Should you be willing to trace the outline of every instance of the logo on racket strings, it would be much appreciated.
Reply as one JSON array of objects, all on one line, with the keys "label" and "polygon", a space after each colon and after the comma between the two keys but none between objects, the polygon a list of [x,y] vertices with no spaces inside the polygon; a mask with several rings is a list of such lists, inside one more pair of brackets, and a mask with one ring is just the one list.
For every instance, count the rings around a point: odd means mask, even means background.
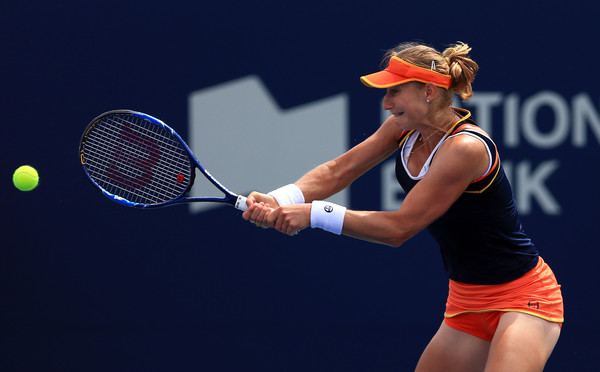
[{"label": "logo on racket strings", "polygon": [[116,183],[133,190],[144,188],[150,184],[152,180],[155,166],[160,158],[161,150],[156,141],[140,134],[136,132],[129,125],[124,125],[121,131],[112,156],[112,160],[107,169],[107,176]]}]

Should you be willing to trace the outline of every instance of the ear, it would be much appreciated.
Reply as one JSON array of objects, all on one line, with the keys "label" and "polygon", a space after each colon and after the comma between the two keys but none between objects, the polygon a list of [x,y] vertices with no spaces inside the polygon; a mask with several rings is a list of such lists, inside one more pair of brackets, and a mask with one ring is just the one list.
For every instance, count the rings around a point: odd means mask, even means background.
[{"label": "ear", "polygon": [[436,98],[438,94],[438,90],[436,85],[432,82],[429,82],[425,84],[425,90],[424,88],[425,94],[425,98],[431,101],[432,101]]}]

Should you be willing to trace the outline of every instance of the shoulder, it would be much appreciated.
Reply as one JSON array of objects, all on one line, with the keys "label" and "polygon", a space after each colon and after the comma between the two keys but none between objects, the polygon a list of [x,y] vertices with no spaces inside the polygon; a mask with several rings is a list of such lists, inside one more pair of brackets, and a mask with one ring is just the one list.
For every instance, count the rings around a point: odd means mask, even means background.
[{"label": "shoulder", "polygon": [[489,152],[484,142],[479,138],[466,134],[449,136],[439,149],[432,163],[432,169],[436,165],[447,172],[451,172],[456,176],[461,176],[472,181],[478,178],[485,173],[489,165]]},{"label": "shoulder", "polygon": [[[476,155],[483,151],[487,153],[485,146],[480,138],[467,132],[461,132],[451,136],[445,140],[440,149],[440,151],[445,152],[449,151],[459,156],[465,156]],[[486,135],[482,131],[478,129],[473,131]]]},{"label": "shoulder", "polygon": [[[481,157],[487,158],[488,150],[486,142],[488,142],[494,146],[493,142],[490,137],[483,129],[476,125],[471,114],[468,110],[453,108],[462,118],[456,126],[452,130],[439,150],[449,156],[455,156],[461,158],[466,161],[471,160]],[[483,140],[485,137],[486,141]]]}]

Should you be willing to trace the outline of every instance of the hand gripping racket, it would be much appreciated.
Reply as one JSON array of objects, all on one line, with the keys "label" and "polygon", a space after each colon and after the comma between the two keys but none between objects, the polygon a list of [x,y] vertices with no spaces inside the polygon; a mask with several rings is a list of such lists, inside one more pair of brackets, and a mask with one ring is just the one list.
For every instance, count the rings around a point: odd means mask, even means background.
[{"label": "hand gripping racket", "polygon": [[[127,110],[114,110],[102,114],[94,119],[85,129],[80,143],[80,159],[85,174],[98,189],[108,198],[127,206],[143,208],[161,207],[186,202],[213,202],[229,204],[242,211],[247,210],[246,197],[231,192],[211,175],[200,163],[187,145],[175,131],[160,120],[143,113]],[[224,197],[187,197],[196,177],[196,168],[222,193]]]}]

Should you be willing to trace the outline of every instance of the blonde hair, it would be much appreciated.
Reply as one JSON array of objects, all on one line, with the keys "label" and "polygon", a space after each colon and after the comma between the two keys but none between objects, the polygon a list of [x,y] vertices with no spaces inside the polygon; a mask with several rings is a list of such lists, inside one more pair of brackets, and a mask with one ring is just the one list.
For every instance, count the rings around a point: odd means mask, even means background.
[{"label": "blonde hair", "polygon": [[470,58],[469,53],[471,49],[467,44],[460,42],[450,46],[441,53],[434,48],[418,43],[409,42],[403,43],[390,50],[385,54],[384,61],[388,63],[391,57],[395,56],[415,65],[428,69],[432,69],[437,72],[451,76],[451,87],[443,92],[443,103],[450,105],[452,101],[452,93],[456,93],[464,102],[473,96],[472,83],[479,68],[477,63]]}]

